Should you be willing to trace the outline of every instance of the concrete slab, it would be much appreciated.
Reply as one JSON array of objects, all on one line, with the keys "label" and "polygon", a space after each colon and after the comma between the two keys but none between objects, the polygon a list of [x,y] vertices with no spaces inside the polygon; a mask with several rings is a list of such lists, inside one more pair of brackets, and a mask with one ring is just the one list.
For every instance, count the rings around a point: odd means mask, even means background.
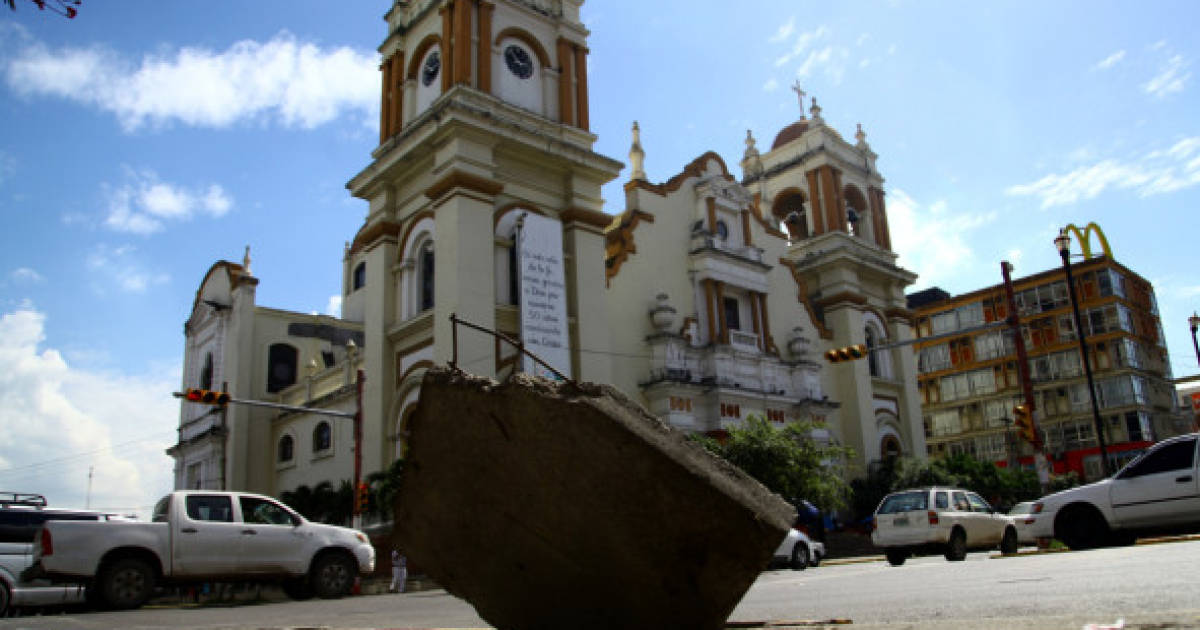
[{"label": "concrete slab", "polygon": [[745,474],[696,445],[611,387],[588,384],[572,385],[519,376],[504,384],[439,368],[426,373],[420,403],[409,423],[409,448],[392,540],[418,565],[449,592],[471,603],[482,618],[501,629],[720,628],[764,567],[795,516],[792,507]]}]

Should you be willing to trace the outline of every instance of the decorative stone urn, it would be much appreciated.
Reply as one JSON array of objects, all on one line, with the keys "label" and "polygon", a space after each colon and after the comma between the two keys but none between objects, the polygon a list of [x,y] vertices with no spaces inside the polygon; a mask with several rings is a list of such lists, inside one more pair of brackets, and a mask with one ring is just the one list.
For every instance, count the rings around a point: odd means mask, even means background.
[{"label": "decorative stone urn", "polygon": [[799,359],[806,358],[809,348],[810,340],[803,335],[803,327],[797,326],[791,330],[787,344],[788,351],[795,357]]},{"label": "decorative stone urn", "polygon": [[652,323],[656,330],[663,333],[669,332],[673,328],[676,317],[676,309],[668,303],[668,294],[660,292],[656,296],[656,305],[649,313]]}]

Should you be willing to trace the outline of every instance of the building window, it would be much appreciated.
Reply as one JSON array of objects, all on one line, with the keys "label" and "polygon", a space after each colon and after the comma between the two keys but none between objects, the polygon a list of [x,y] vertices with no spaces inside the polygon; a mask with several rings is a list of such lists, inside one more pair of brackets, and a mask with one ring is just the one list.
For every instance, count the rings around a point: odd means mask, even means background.
[{"label": "building window", "polygon": [[330,449],[332,445],[332,437],[331,426],[328,422],[322,421],[316,427],[313,432],[313,452],[316,453]]},{"label": "building window", "polygon": [[280,438],[278,445],[278,463],[284,463],[292,461],[294,454],[294,441],[291,435],[285,435]]},{"label": "building window", "polygon": [[807,214],[804,204],[804,197],[799,194],[794,194],[785,198],[776,207],[775,216],[781,220],[783,229],[787,231],[791,240],[795,241],[809,237],[809,232]]},{"label": "building window", "polygon": [[881,375],[875,348],[878,344],[874,331],[868,326],[865,330],[865,339],[868,350],[868,360],[869,372],[872,377],[880,377]]},{"label": "building window", "polygon": [[739,305],[737,299],[732,297],[724,297],[723,304],[725,315],[725,320],[727,329],[732,330],[741,330]]},{"label": "building window", "polygon": [[267,391],[273,394],[295,383],[297,374],[298,352],[295,348],[287,344],[271,344],[268,353],[268,374]]},{"label": "building window", "polygon": [[418,254],[419,280],[419,311],[423,312],[432,309],[434,305],[434,281],[435,275],[433,241],[428,241],[421,246]]},{"label": "building window", "polygon": [[366,267],[365,262],[358,264],[355,268],[353,274],[352,289],[357,290],[363,288],[366,282]]},{"label": "building window", "polygon": [[200,388],[203,389],[209,390],[213,389],[214,363],[212,352],[206,354],[204,366],[201,372],[199,384]]},{"label": "building window", "polygon": [[718,220],[716,226],[716,233],[718,237],[722,240],[727,240],[729,235],[729,230],[727,224],[722,220]]}]

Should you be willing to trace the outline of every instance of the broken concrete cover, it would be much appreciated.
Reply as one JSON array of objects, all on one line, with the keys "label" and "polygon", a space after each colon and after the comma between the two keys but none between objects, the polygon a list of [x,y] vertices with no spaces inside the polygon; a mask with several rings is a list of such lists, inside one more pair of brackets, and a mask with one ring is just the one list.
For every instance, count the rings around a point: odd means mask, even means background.
[{"label": "broken concrete cover", "polygon": [[413,562],[453,594],[472,603],[481,617],[500,629],[720,628],[764,567],[795,517],[792,507],[743,472],[691,442],[612,387],[589,384],[554,383],[520,374],[504,384],[436,367],[425,375],[419,403],[409,425],[409,442],[393,540]]}]

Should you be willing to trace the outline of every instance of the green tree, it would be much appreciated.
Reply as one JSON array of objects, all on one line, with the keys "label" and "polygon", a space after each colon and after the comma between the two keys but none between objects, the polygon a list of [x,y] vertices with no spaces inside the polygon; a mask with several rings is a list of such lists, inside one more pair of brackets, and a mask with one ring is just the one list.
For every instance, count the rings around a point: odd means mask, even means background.
[{"label": "green tree", "polygon": [[369,512],[380,516],[385,519],[390,518],[392,514],[394,502],[398,494],[403,475],[404,463],[403,459],[397,459],[385,470],[372,473],[367,478],[367,482],[370,487],[370,495]]},{"label": "green tree", "polygon": [[853,458],[853,450],[847,447],[821,444],[810,437],[813,426],[806,422],[794,422],[778,429],[761,416],[748,416],[745,426],[730,428],[728,440],[721,442],[706,436],[692,436],[703,446],[741,469],[769,489],[791,502],[806,499],[823,510],[834,510],[846,505],[850,489],[842,474],[845,464]]}]

